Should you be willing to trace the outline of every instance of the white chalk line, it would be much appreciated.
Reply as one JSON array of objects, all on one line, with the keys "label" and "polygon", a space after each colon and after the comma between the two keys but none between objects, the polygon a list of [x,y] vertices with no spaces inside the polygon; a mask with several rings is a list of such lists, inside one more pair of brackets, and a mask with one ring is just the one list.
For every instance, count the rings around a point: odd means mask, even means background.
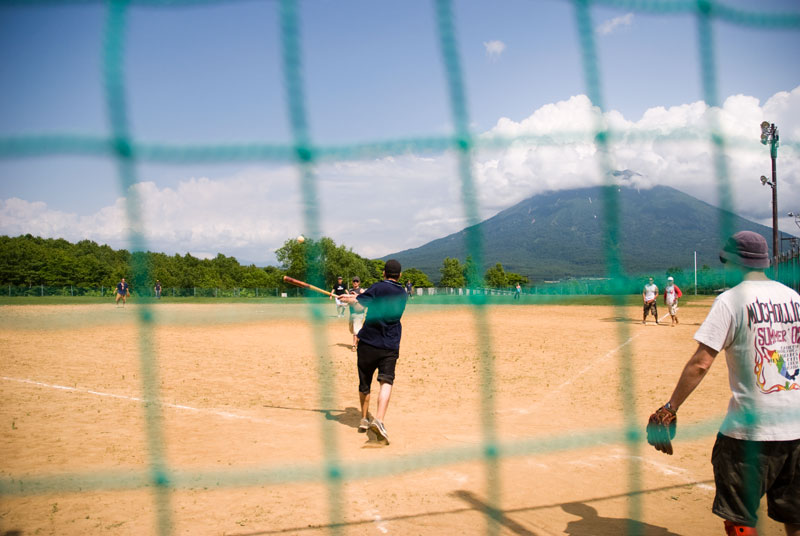
[{"label": "white chalk line", "polygon": [[[624,342],[615,348],[609,351],[597,360],[589,360],[589,364],[576,374],[570,376],[565,382],[554,388],[548,389],[546,395],[549,397],[560,392],[566,387],[573,383],[574,380],[582,376],[591,370],[596,369],[599,362],[603,362],[636,339],[643,333],[639,333],[630,337]],[[499,414],[505,414],[512,413],[525,415],[528,414],[544,400],[544,398],[537,401],[531,405],[525,408],[513,408],[506,410],[500,410],[496,412]],[[666,314],[659,319],[659,322],[670,315]]]},{"label": "white chalk line", "polygon": [[[146,402],[144,398],[98,391],[42,382],[26,379],[1,376],[1,380],[31,385],[44,388],[73,392],[142,403]],[[161,406],[198,413],[203,413],[230,419],[248,420],[254,422],[274,424],[271,420],[241,415],[229,412],[196,408],[191,406],[161,402]],[[377,530],[384,535],[389,533],[388,523],[382,517],[379,510],[370,503],[363,494],[359,494],[358,501],[366,508],[363,513],[372,520]]]},{"label": "white chalk line", "polygon": [[661,463],[639,456],[633,456],[617,452],[617,453],[601,456],[597,455],[593,456],[588,456],[568,462],[570,465],[583,466],[590,468],[596,468],[598,461],[613,460],[634,460],[638,462],[652,467],[659,471],[665,476],[678,477],[686,484],[690,484],[701,490],[715,492],[715,487],[698,481],[691,475],[689,471],[683,468]]},{"label": "white chalk line", "polygon": [[[697,481],[692,479],[688,471],[682,468],[660,463],[637,456],[632,456],[625,454],[614,454],[604,457],[586,457],[569,462],[576,465],[585,465],[592,468],[596,465],[590,460],[597,459],[634,459],[651,466],[662,472],[662,474],[669,476],[680,476],[688,484],[693,484],[697,489],[714,492],[716,487],[703,483],[694,483]],[[581,370],[578,374],[574,375],[557,387],[547,392],[548,396],[557,393],[569,385],[578,377],[595,368],[598,362],[606,360],[612,356],[642,334],[640,333],[630,337],[624,342],[615,348],[609,351],[598,360],[592,362]],[[543,400],[540,400],[527,408],[515,408],[507,411],[522,414],[527,414]],[[666,314],[659,319],[659,323],[670,315]]]},{"label": "white chalk line", "polygon": [[[47,383],[26,379],[6,377],[2,375],[2,380],[32,385],[45,388],[67,391],[98,396],[130,401],[140,403],[147,403],[148,401],[140,397],[130,396],[79,388]],[[275,424],[271,420],[262,418],[249,416],[218,410],[198,408],[181,404],[176,404],[160,401],[160,406],[176,409],[189,411],[197,413],[202,413],[229,419],[235,419],[267,424]]]},{"label": "white chalk line", "polygon": [[372,518],[374,523],[376,527],[380,532],[384,534],[388,534],[389,530],[386,523],[382,518],[378,510],[376,509],[370,509],[366,511],[365,510],[365,514]]},{"label": "white chalk line", "polygon": [[388,522],[383,519],[377,507],[368,498],[363,492],[359,486],[353,486],[351,493],[353,494],[356,502],[362,510],[364,515],[371,520],[377,530],[383,534],[388,534],[389,532]]}]

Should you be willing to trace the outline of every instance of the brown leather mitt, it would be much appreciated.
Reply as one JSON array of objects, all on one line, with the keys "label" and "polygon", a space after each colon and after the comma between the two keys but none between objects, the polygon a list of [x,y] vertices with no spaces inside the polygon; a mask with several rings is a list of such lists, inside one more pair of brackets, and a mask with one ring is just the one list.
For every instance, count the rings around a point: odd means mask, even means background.
[{"label": "brown leather mitt", "polygon": [[670,408],[663,406],[651,414],[647,427],[647,440],[650,445],[654,446],[656,450],[661,451],[669,455],[673,455],[673,450],[671,440],[675,438],[677,419],[676,412]]}]

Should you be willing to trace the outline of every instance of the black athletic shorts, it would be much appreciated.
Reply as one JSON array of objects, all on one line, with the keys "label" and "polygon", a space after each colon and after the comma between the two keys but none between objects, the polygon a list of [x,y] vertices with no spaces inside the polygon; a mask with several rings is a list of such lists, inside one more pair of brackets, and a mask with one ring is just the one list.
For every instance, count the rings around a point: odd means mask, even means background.
[{"label": "black athletic shorts", "polygon": [[392,384],[395,377],[395,367],[399,354],[399,349],[391,350],[379,348],[360,341],[357,347],[357,361],[359,380],[359,393],[369,394],[374,373],[377,368],[378,373],[377,378],[379,382]]},{"label": "black athletic shorts", "polygon": [[781,523],[800,524],[800,439],[788,441],[745,441],[718,434],[712,453],[716,490],[712,511],[717,515],[736,524],[755,527],[760,499],[766,493],[769,518]]}]

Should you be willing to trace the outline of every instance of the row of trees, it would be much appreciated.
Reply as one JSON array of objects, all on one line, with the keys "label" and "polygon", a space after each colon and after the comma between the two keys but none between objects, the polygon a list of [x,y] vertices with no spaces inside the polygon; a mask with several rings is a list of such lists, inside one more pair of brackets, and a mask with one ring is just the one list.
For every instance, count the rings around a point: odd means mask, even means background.
[{"label": "row of trees", "polygon": [[[349,282],[353,276],[359,276],[364,287],[380,280],[385,261],[364,258],[327,237],[316,240],[308,239],[301,243],[290,238],[275,252],[281,267],[242,266],[235,258],[219,254],[211,259],[201,259],[188,254],[171,256],[161,253],[119,250],[87,240],[73,243],[63,239],[46,239],[29,235],[14,237],[0,236],[0,284],[22,286],[44,285],[48,286],[113,287],[123,277],[129,280],[134,290],[152,289],[155,279],[159,280],[164,288],[287,288],[281,277],[286,275],[331,289],[339,275]],[[471,257],[463,263],[453,258],[446,258],[442,264],[439,286],[458,287],[508,287],[529,282],[525,277],[505,271],[499,262],[481,275]],[[416,287],[433,287],[433,283],[425,273],[413,267],[403,269],[402,282],[410,281]]]},{"label": "row of trees", "polygon": [[235,258],[220,254],[212,259],[200,259],[189,254],[171,256],[161,253],[115,250],[108,246],[85,240],[74,244],[62,239],[46,239],[29,235],[14,237],[0,236],[0,280],[1,284],[94,287],[113,287],[123,277],[129,280],[134,289],[151,288],[158,278],[164,287],[188,288],[193,287],[217,288],[258,287],[278,287],[283,274],[277,267],[259,268],[253,265],[242,267]]},{"label": "row of trees", "polygon": [[475,288],[480,287],[502,288],[513,287],[518,283],[524,285],[529,282],[527,277],[511,272],[506,272],[501,263],[489,268],[482,277],[479,268],[474,262],[470,255],[463,264],[456,258],[447,257],[443,262],[443,266],[440,270],[442,277],[439,286],[456,288],[469,287]]}]

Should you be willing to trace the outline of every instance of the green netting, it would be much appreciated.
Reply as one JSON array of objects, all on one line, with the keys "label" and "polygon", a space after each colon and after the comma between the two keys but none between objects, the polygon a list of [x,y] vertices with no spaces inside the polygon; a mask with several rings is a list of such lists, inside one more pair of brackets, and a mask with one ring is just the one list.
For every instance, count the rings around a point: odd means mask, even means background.
[{"label": "green netting", "polygon": [[[476,185],[471,168],[475,150],[503,148],[512,144],[559,145],[592,140],[597,148],[597,164],[600,175],[609,178],[614,145],[650,139],[710,144],[721,209],[732,213],[731,189],[725,157],[727,148],[747,145],[747,140],[725,138],[712,114],[706,140],[684,133],[643,132],[621,135],[604,124],[601,116],[591,132],[562,131],[559,135],[475,138],[470,130],[469,110],[451,0],[434,0],[439,52],[447,85],[453,129],[449,135],[382,140],[346,145],[316,145],[310,137],[306,104],[298,1],[290,0],[274,2],[279,12],[284,84],[292,138],[289,144],[167,144],[135,139],[130,134],[124,64],[124,39],[130,6],[175,7],[221,4],[224,0],[113,0],[106,2],[87,0],[1,0],[2,5],[49,6],[98,3],[108,4],[102,61],[109,134],[90,136],[74,133],[0,137],[0,158],[39,157],[66,154],[113,158],[117,164],[119,183],[126,195],[131,249],[146,251],[146,236],[141,224],[141,200],[136,197],[136,163],[172,163],[177,164],[242,161],[294,162],[302,192],[304,225],[307,237],[321,236],[319,196],[315,164],[340,160],[369,159],[415,152],[454,153],[461,186],[461,201],[467,220],[466,246],[476,265],[483,266],[482,239],[475,224],[479,223]],[[341,460],[332,421],[322,419],[325,458],[321,464],[267,467],[260,469],[189,472],[167,466],[156,361],[153,313],[147,301],[139,307],[139,352],[144,389],[148,466],[147,472],[99,472],[0,480],[0,493],[7,495],[152,488],[158,515],[158,534],[172,534],[171,492],[175,489],[203,486],[232,487],[301,482],[323,482],[328,487],[330,532],[343,528],[344,510],[341,493],[343,482],[477,460],[486,466],[486,534],[498,534],[502,517],[499,464],[504,457],[525,456],[611,443],[624,444],[629,451],[630,535],[642,529],[632,521],[641,518],[640,452],[643,444],[642,423],[636,421],[631,347],[621,344],[619,369],[623,384],[622,404],[626,409],[624,425],[620,429],[597,430],[555,439],[501,440],[496,431],[494,400],[496,389],[491,351],[492,345],[485,309],[486,295],[472,293],[467,296],[474,312],[475,356],[480,368],[482,443],[477,446],[429,451],[386,461],[355,464]],[[601,110],[605,110],[601,88],[602,70],[597,55],[591,7],[604,6],[660,15],[687,14],[696,18],[704,101],[713,108],[719,102],[713,33],[716,23],[800,31],[800,16],[796,14],[755,12],[723,6],[711,0],[572,0],[577,27],[587,96]],[[617,298],[615,303],[621,316],[624,299],[620,290],[629,286],[619,252],[620,225],[618,192],[609,182],[604,194],[607,281],[601,284]],[[320,358],[317,373],[322,407],[331,407],[334,402],[331,363]],[[681,427],[682,438],[692,439],[716,433],[718,420]],[[322,304],[313,300],[308,308],[309,321],[316,326],[323,324]],[[324,355],[328,346],[323,329],[314,329],[316,354]],[[310,281],[320,283],[321,269],[309,251]],[[796,283],[799,278],[796,256],[784,276]],[[720,239],[730,234],[732,223],[725,218],[719,225]],[[629,340],[629,327],[619,322],[618,341]],[[132,266],[133,271],[147,279],[147,265]]]}]

